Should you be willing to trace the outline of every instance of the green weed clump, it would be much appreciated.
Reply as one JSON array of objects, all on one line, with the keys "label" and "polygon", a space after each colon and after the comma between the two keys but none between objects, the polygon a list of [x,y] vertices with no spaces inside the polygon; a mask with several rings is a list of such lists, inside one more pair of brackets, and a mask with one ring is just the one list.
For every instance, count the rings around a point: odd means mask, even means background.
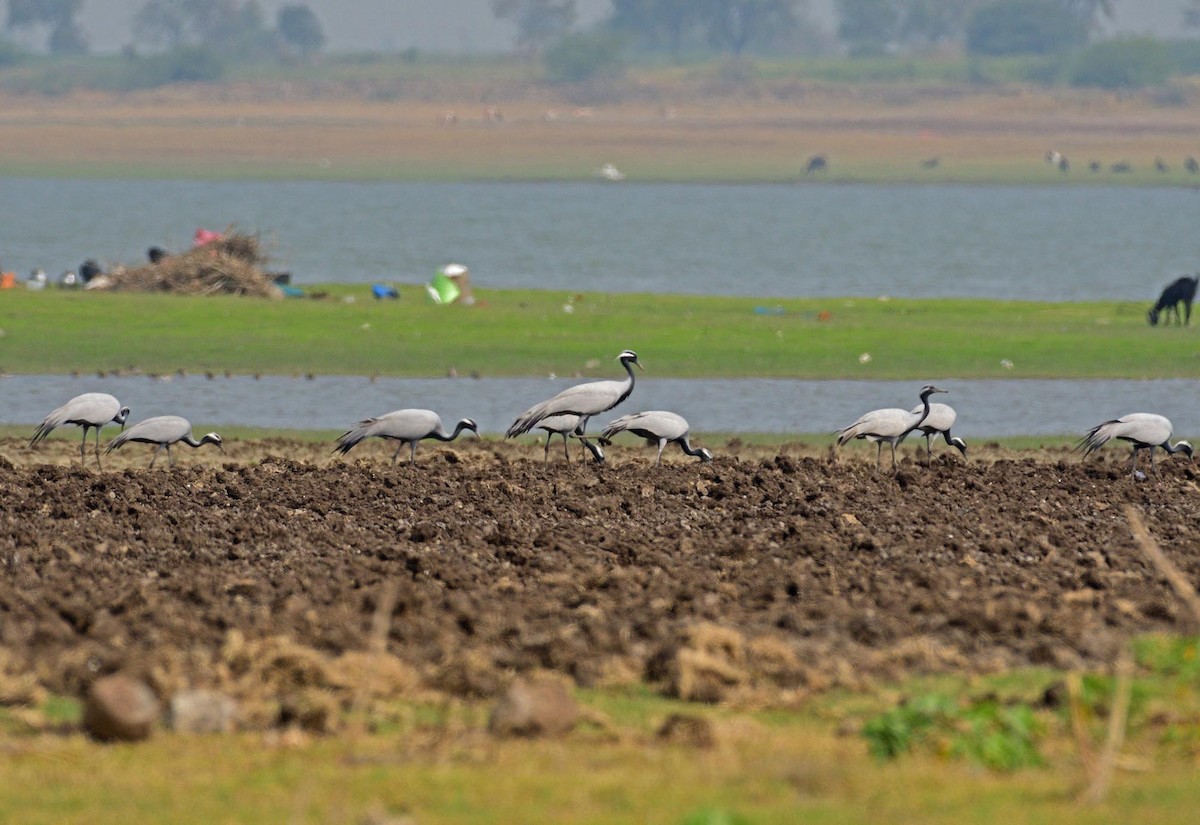
[{"label": "green weed clump", "polygon": [[886,711],[866,722],[862,731],[871,752],[877,759],[890,760],[918,749],[953,758],[964,758],[995,771],[1010,772],[1021,768],[1041,766],[1044,762],[1037,745],[1041,727],[1032,708],[1024,704],[1006,705],[991,699],[965,703],[937,694],[926,694]]}]

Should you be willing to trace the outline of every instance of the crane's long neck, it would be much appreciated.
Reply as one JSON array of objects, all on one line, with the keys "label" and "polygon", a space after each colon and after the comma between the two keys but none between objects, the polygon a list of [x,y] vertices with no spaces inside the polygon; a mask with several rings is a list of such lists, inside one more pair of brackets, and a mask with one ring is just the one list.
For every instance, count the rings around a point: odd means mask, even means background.
[{"label": "crane's long neck", "polygon": [[929,399],[929,393],[922,393],[921,398],[923,405],[923,410],[921,414],[905,433],[905,435],[921,426],[930,413],[931,406]]},{"label": "crane's long neck", "polygon": [[1173,454],[1179,452],[1187,452],[1188,448],[1184,446],[1185,442],[1178,442],[1174,445],[1170,445],[1169,441],[1165,441],[1161,446],[1163,450],[1169,454]]},{"label": "crane's long neck", "polygon": [[459,421],[453,432],[448,434],[440,429],[434,431],[427,437],[446,442],[453,441],[465,430],[471,429],[464,421]]},{"label": "crane's long neck", "polygon": [[679,445],[684,453],[690,456],[704,458],[708,458],[702,448],[693,448],[690,444],[689,438],[686,435],[678,440]]},{"label": "crane's long neck", "polygon": [[612,405],[614,407],[626,400],[632,392],[635,384],[635,374],[633,368],[632,362],[628,360],[622,359],[622,363],[627,371],[627,386],[620,396],[616,403]]},{"label": "crane's long neck", "polygon": [[193,448],[197,448],[208,442],[207,438],[197,441],[190,432],[181,439],[181,442]]}]

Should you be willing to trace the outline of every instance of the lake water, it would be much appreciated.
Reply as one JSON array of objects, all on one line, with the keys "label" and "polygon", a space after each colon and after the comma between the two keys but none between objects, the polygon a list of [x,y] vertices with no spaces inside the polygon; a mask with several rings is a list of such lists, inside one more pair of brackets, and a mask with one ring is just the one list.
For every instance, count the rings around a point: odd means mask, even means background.
[{"label": "lake water", "polygon": [[[306,378],[235,376],[231,378],[192,376],[167,380],[133,377],[12,376],[0,379],[0,423],[33,425],[71,396],[90,391],[111,392],[132,408],[131,422],[159,414],[183,414],[202,428],[232,424],[295,429],[345,429],[359,419],[404,407],[424,407],[436,410],[449,428],[458,417],[474,417],[483,433],[499,434],[526,408],[576,382],[573,378],[404,379],[345,376]],[[639,378],[632,397],[616,409],[593,420],[588,431],[595,432],[617,415],[648,409],[669,409],[685,415],[695,432],[831,433],[871,409],[896,406],[910,408],[918,404],[919,381],[809,381],[768,379],[704,380]],[[997,380],[966,381],[947,378],[935,382],[950,393],[933,399],[951,404],[960,414],[953,432],[967,440],[998,436],[1081,434],[1096,423],[1130,412],[1145,411],[1167,415],[1174,423],[1177,437],[1200,438],[1200,405],[1195,404],[1196,382],[1184,380],[1127,381]]]},{"label": "lake water", "polygon": [[1052,300],[1125,299],[1151,303],[1166,282],[1197,267],[1196,223],[1200,193],[1184,188],[865,185],[686,185],[619,183],[460,184],[0,179],[5,216],[0,225],[0,266],[24,278],[38,266],[54,277],[92,256],[106,266],[142,262],[149,245],[184,250],[197,227],[258,232],[276,270],[291,270],[295,283],[389,281],[418,284],[450,261],[468,265],[476,285],[623,292],[643,291],[762,296],[958,296]]}]

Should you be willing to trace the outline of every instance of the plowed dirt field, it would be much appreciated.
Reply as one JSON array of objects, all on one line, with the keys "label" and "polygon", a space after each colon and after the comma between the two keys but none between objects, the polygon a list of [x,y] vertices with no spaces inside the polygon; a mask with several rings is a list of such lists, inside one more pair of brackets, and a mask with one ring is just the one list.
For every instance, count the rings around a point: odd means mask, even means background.
[{"label": "plowed dirt field", "polygon": [[149,450],[114,454],[103,471],[79,467],[77,442],[55,439],[32,451],[13,439],[0,444],[0,674],[31,673],[48,689],[77,694],[95,675],[123,669],[147,674],[159,687],[228,682],[231,646],[277,638],[320,658],[369,649],[381,593],[394,594],[386,647],[420,686],[459,696],[491,695],[514,673],[550,669],[585,685],[642,680],[676,695],[713,700],[749,691],[780,697],[919,671],[977,671],[1040,663],[1061,666],[1108,663],[1119,641],[1146,631],[1175,629],[1184,618],[1169,586],[1134,543],[1123,508],[1134,505],[1167,554],[1193,581],[1200,579],[1200,493],[1193,464],[1162,459],[1150,480],[1135,482],[1126,475],[1127,450],[1112,449],[1087,462],[1050,456],[963,462],[956,454],[936,457],[931,468],[906,457],[896,473],[875,471],[873,450],[840,457],[720,450],[713,464],[696,464],[675,453],[659,468],[650,453],[629,446],[606,466],[542,462],[541,447],[471,440],[419,449],[417,466],[389,465],[386,444],[334,460],[323,446],[275,441],[181,454],[175,469],[144,469]]}]

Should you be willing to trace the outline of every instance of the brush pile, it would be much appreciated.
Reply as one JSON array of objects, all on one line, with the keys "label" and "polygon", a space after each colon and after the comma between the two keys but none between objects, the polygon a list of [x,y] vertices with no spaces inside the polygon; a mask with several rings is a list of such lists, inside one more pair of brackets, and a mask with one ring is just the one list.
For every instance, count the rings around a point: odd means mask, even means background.
[{"label": "brush pile", "polygon": [[282,297],[282,292],[273,280],[273,276],[262,268],[268,258],[260,251],[258,236],[228,231],[218,238],[181,253],[166,256],[158,262],[135,267],[117,268],[101,277],[107,281],[94,287],[126,291],[163,292],[192,295],[230,294],[277,298]]}]

